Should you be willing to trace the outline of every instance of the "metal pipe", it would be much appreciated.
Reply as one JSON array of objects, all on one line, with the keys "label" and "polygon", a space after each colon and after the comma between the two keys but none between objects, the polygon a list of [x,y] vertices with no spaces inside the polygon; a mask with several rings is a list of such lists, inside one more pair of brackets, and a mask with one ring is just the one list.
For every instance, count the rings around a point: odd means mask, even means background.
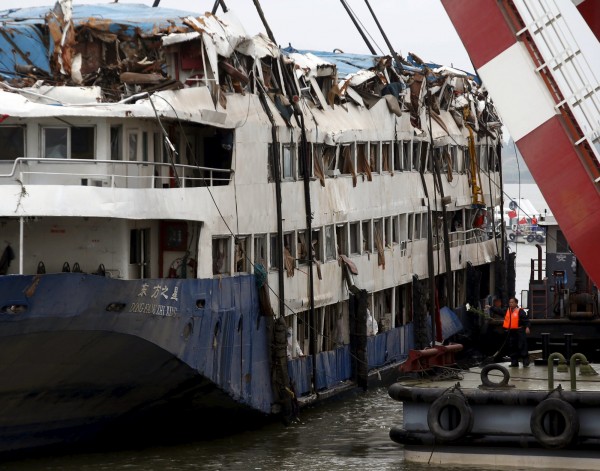
[{"label": "metal pipe", "polygon": [[23,245],[24,241],[24,218],[22,215],[19,219],[20,232],[19,235],[19,273],[21,276],[24,272],[23,264],[24,254],[24,249]]},{"label": "metal pipe", "polygon": [[267,22],[261,7],[259,0],[253,0],[254,4],[265,29],[269,38],[273,43],[278,44],[275,40],[274,36]]},{"label": "metal pipe", "polygon": [[548,358],[547,366],[548,370],[548,390],[552,391],[554,388],[554,369],[553,367],[554,359],[559,359],[559,365],[566,365],[566,359],[562,354],[558,352],[553,352]]},{"label": "metal pipe", "polygon": [[399,70],[403,70],[403,66],[398,57],[388,38],[380,24],[368,0],[364,0],[376,24],[394,59]]},{"label": "metal pipe", "polygon": [[365,42],[370,51],[372,55],[377,55],[376,51],[375,50],[367,38],[361,27],[358,23],[355,17],[350,9],[346,3],[345,0],[340,0],[343,6],[346,10],[351,19],[358,31],[361,36]]}]

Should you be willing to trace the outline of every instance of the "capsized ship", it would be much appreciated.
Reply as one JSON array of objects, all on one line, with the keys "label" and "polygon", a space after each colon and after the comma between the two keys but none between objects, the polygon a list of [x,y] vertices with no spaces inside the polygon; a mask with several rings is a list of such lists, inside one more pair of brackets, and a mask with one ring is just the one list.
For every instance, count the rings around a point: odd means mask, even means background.
[{"label": "capsized ship", "polygon": [[[293,417],[297,407],[351,388],[366,387],[407,357],[407,352],[461,331],[459,306],[487,297],[499,282],[505,282],[502,238],[488,238],[476,215],[502,201],[500,126],[493,104],[474,76],[458,70],[424,63],[415,55],[405,58],[326,54],[279,49],[271,36],[248,36],[232,12],[199,14],[138,5],[112,4],[85,6],[62,0],[52,7],[0,11],[0,150],[0,418],[1,452],[92,437],[107,426],[189,411]],[[454,316],[439,316],[442,307],[456,310]]]}]

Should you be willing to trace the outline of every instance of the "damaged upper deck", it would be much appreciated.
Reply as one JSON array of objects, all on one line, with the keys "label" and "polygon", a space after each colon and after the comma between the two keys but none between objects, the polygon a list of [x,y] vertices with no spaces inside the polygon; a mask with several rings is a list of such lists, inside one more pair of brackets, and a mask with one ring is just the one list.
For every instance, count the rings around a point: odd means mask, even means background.
[{"label": "damaged upper deck", "polygon": [[[394,67],[391,57],[284,50],[284,61],[280,61],[281,50],[262,33],[250,38],[232,13],[197,15],[193,13],[131,4],[73,5],[71,0],[61,0],[51,9],[41,7],[0,11],[1,88],[21,95],[3,103],[4,113],[12,116],[45,115],[39,108],[31,109],[31,104],[72,105],[102,104],[125,105],[141,102],[150,94],[163,91],[202,87],[206,90],[205,102],[176,113],[166,104],[159,105],[160,115],[200,122],[219,122],[225,118],[206,111],[224,111],[227,107],[227,95],[267,92],[288,125],[293,111],[291,103],[300,96],[311,106],[324,109],[349,102],[368,109],[382,98],[386,100],[390,111],[398,116],[408,110],[414,128],[421,129],[420,116],[423,105],[433,108],[433,118],[443,131],[448,132],[447,116],[440,117],[440,110],[448,111],[460,129],[466,119],[473,130],[480,131],[480,126],[496,135],[499,124],[492,107],[473,76],[458,70],[424,64],[417,56],[411,54],[401,67]],[[111,106],[108,115],[150,117],[157,111],[149,106]],[[100,108],[48,112],[54,114],[95,114]],[[206,108],[202,114],[197,108]]]}]

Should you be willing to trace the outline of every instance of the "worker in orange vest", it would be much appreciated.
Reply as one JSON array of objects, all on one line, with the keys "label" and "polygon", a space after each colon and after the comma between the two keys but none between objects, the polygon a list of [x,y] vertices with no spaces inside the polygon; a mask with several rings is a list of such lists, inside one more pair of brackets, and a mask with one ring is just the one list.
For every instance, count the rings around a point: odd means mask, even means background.
[{"label": "worker in orange vest", "polygon": [[509,350],[511,361],[510,367],[518,367],[520,357],[524,367],[528,367],[530,362],[528,352],[526,335],[530,334],[529,324],[530,324],[528,316],[526,312],[518,306],[518,299],[513,297],[509,299],[509,307],[506,312],[503,327],[507,330]]}]

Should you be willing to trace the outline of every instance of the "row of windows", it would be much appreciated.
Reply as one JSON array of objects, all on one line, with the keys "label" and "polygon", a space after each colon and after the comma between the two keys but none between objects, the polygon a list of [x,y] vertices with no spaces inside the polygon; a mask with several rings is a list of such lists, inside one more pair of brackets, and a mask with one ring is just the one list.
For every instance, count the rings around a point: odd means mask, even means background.
[{"label": "row of windows", "polygon": [[[308,176],[322,178],[342,174],[367,174],[387,172],[418,171],[433,172],[433,161],[429,151],[429,143],[425,141],[401,141],[399,142],[380,142],[341,144],[334,146],[323,144],[307,143],[308,162],[313,161],[313,165]],[[469,154],[466,146],[446,145],[433,148],[433,158],[440,162],[440,170],[444,172],[451,170],[456,173],[465,172],[469,167]],[[299,154],[298,144],[293,143],[283,143],[280,148],[282,179],[293,180],[304,177],[304,163]],[[477,160],[482,171],[498,170],[498,161],[494,146],[478,145],[476,148]],[[273,147],[269,144],[269,180],[274,180],[273,162],[274,156]]]},{"label": "row of windows", "polygon": [[[45,126],[40,128],[40,157],[47,158],[94,159],[96,154],[96,126]],[[141,132],[136,129],[128,129],[124,141],[123,136],[123,125],[110,127],[110,154],[112,160],[120,160],[126,144],[126,156],[128,161],[149,161],[149,147],[152,146],[155,156],[159,156],[158,162],[162,155],[162,136],[159,132],[153,134],[151,144],[149,140],[149,132]],[[0,155],[0,160],[13,160],[17,158],[27,156],[26,141],[26,126],[0,126],[0,144],[2,151]]]},{"label": "row of windows", "polygon": [[[401,251],[405,253],[407,241],[423,239],[427,237],[427,213],[412,213],[376,219],[329,225],[312,229],[311,237],[307,237],[307,231],[303,230],[285,232],[283,236],[284,262],[291,261],[294,267],[308,263],[308,250],[312,250],[313,259],[320,262],[336,260],[339,254],[354,255],[369,253],[382,252],[385,247],[399,246]],[[232,272],[253,272],[252,264],[260,264],[271,269],[277,269],[281,254],[277,234],[238,235],[235,239],[228,236],[214,238],[212,248],[213,274],[227,274]]]}]

